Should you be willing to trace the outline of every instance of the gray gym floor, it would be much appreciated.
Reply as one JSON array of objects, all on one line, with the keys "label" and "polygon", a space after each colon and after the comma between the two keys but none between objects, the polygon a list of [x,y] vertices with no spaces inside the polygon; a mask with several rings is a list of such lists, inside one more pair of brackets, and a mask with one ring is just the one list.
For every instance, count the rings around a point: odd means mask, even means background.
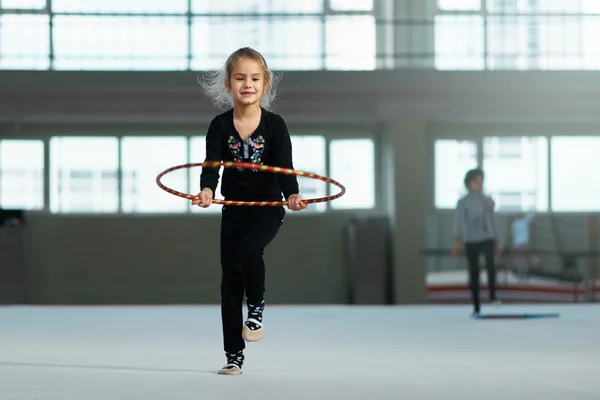
[{"label": "gray gym floor", "polygon": [[553,319],[497,320],[472,320],[468,305],[395,307],[337,306],[267,306],[265,317],[265,337],[261,342],[248,344],[242,376],[220,376],[215,373],[224,363],[221,338],[220,313],[218,306],[65,307],[40,307],[12,306],[0,307],[0,400],[6,400],[193,399],[422,399],[554,399],[600,399],[600,304],[511,305],[487,306],[482,311],[498,313],[527,312],[560,312],[562,317]]}]

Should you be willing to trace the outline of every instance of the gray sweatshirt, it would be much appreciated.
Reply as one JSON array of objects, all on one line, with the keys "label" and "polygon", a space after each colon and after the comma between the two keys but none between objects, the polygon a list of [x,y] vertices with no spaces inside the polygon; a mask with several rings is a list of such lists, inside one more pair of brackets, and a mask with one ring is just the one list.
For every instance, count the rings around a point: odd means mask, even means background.
[{"label": "gray sweatshirt", "polygon": [[464,243],[470,243],[479,242],[487,240],[497,240],[497,230],[494,212],[495,203],[490,197],[480,193],[474,192],[470,192],[458,201],[455,215],[454,234],[454,238]]}]

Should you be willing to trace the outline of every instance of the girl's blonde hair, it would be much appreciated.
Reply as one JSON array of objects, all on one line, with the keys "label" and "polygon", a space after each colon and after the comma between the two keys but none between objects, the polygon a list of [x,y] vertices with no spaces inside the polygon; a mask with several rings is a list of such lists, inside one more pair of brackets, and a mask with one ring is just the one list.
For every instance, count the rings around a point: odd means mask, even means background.
[{"label": "girl's blonde hair", "polygon": [[249,47],[244,47],[237,50],[230,55],[223,66],[220,70],[206,72],[198,81],[202,87],[205,93],[212,101],[215,107],[225,110],[233,107],[234,105],[232,96],[227,90],[225,83],[229,82],[234,63],[241,58],[247,58],[258,62],[263,66],[265,83],[263,93],[260,100],[260,106],[270,111],[276,95],[276,88],[280,78],[269,69],[263,56],[257,51]]}]

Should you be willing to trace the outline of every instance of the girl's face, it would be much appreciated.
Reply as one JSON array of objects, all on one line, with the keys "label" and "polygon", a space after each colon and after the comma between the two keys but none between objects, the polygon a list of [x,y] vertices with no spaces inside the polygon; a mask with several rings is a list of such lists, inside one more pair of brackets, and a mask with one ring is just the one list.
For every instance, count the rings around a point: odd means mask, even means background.
[{"label": "girl's face", "polygon": [[265,87],[264,68],[260,62],[246,58],[240,58],[233,64],[231,73],[229,80],[226,84],[227,88],[233,96],[235,106],[247,106],[257,104],[258,106]]},{"label": "girl's face", "polygon": [[481,192],[482,190],[483,183],[483,179],[481,175],[477,175],[470,183],[469,181],[469,189],[474,192]]}]

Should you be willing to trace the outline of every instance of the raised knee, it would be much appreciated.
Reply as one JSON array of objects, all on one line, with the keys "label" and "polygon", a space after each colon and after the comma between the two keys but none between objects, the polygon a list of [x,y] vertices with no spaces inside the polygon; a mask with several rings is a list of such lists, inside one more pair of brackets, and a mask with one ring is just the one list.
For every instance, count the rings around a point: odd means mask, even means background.
[{"label": "raised knee", "polygon": [[240,256],[244,259],[249,259],[247,258],[253,259],[258,258],[263,256],[263,250],[261,247],[251,243],[252,242],[242,242],[240,245]]}]

